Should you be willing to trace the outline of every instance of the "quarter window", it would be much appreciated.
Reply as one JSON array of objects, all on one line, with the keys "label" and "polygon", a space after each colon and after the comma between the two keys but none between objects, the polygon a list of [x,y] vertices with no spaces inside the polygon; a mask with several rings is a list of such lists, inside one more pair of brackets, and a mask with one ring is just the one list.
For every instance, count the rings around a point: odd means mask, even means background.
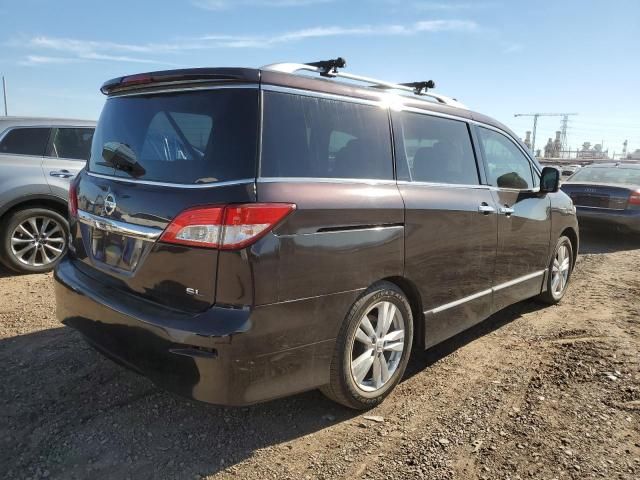
[{"label": "quarter window", "polygon": [[266,177],[356,178],[365,179],[393,179],[393,172],[389,124],[387,111],[376,106],[358,104],[341,101],[273,92],[264,92],[264,113],[261,176]]},{"label": "quarter window", "polygon": [[394,113],[394,122],[399,178],[416,181],[455,184],[475,185],[479,183],[477,166],[467,124],[464,122],[410,112]]},{"label": "quarter window", "polygon": [[49,136],[50,128],[15,128],[8,132],[0,144],[0,154],[16,154],[36,156],[43,156]]},{"label": "quarter window", "polygon": [[531,189],[534,185],[530,161],[527,158],[514,143],[505,136],[495,131],[480,127],[478,131],[484,154],[487,170],[488,184],[501,188],[522,189]]},{"label": "quarter window", "polygon": [[90,156],[91,148],[91,144],[93,136],[93,129],[89,128],[58,128],[54,130],[52,142],[51,142],[46,156],[69,159],[88,160]]}]

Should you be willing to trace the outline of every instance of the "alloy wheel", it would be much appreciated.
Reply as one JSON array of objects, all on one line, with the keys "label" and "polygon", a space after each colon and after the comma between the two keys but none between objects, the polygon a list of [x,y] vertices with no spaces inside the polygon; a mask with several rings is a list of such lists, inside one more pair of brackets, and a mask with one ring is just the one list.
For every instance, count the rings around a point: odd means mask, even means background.
[{"label": "alloy wheel", "polygon": [[551,290],[554,296],[557,297],[561,296],[567,284],[570,271],[571,261],[569,250],[566,245],[562,245],[557,249],[552,266],[552,273]]},{"label": "alloy wheel", "polygon": [[405,341],[405,330],[404,319],[399,309],[392,302],[382,301],[370,307],[361,319],[352,341],[350,368],[354,383],[362,390],[368,392],[374,392],[385,386],[396,371],[402,359]]},{"label": "alloy wheel", "polygon": [[54,219],[43,216],[35,216],[26,219],[15,228],[11,235],[10,243],[11,247],[11,251],[15,258],[22,264],[34,267],[39,267],[51,264],[57,260],[64,252],[66,244],[66,238],[64,227]]}]

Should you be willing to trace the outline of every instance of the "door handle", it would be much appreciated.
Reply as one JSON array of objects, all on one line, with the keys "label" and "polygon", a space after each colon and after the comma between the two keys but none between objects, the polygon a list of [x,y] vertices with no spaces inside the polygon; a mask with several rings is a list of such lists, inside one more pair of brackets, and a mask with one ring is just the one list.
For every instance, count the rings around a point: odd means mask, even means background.
[{"label": "door handle", "polygon": [[483,202],[482,204],[478,206],[478,212],[482,213],[486,215],[497,212],[496,211],[496,209],[492,206],[488,205],[487,203]]},{"label": "door handle", "polygon": [[515,210],[505,205],[505,206],[499,208],[499,212],[504,215],[509,216],[515,212]]},{"label": "door handle", "polygon": [[50,176],[58,178],[70,178],[74,176],[74,174],[65,169],[58,171],[52,171],[50,172]]}]

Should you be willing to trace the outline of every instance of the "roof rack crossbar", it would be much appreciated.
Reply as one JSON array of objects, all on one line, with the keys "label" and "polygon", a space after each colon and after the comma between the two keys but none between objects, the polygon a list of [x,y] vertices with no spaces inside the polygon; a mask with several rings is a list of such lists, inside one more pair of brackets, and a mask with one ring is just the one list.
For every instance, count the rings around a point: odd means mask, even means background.
[{"label": "roof rack crossbar", "polygon": [[416,95],[430,97],[443,104],[460,108],[468,109],[465,105],[452,98],[427,91],[435,87],[433,80],[405,83],[395,83],[364,76],[347,73],[337,69],[346,67],[346,59],[339,57],[335,59],[304,63],[278,63],[262,66],[261,70],[267,70],[293,74],[300,71],[309,71],[321,74],[321,76],[330,78],[337,77],[363,82],[374,88],[398,90],[412,93]]}]

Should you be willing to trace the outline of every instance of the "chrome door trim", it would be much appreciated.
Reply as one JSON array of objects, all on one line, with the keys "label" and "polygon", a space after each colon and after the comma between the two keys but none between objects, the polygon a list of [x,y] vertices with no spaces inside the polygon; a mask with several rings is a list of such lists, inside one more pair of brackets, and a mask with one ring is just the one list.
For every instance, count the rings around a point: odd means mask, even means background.
[{"label": "chrome door trim", "polygon": [[290,238],[321,235],[334,234],[332,235],[340,234],[370,232],[380,232],[404,229],[404,225],[383,225],[385,224],[368,227],[362,227],[350,229],[349,228],[345,229],[328,230],[290,234],[276,235],[279,238]]},{"label": "chrome door trim", "polygon": [[463,304],[468,302],[510,287],[535,278],[545,274],[546,270],[540,270],[498,285],[486,290],[481,291],[471,295],[449,303],[437,307],[424,312],[424,314],[435,314],[443,311]]},{"label": "chrome door trim", "polygon": [[93,177],[117,181],[121,181],[129,183],[166,187],[183,188],[188,189],[209,188],[233,185],[238,185],[256,182],[254,178],[249,178],[227,181],[203,184],[189,184],[171,183],[146,180],[140,180],[110,175],[103,174],[87,171],[86,174]]},{"label": "chrome door trim", "polygon": [[392,179],[371,179],[349,178],[314,177],[259,177],[256,183],[327,183],[356,184],[379,185],[396,185],[396,181]]},{"label": "chrome door trim", "polygon": [[473,189],[492,190],[493,187],[485,184],[460,184],[437,182],[420,181],[410,180],[398,180],[396,183],[401,186],[403,185],[407,185],[424,186],[440,188],[452,188],[469,189]]},{"label": "chrome door trim", "polygon": [[423,312],[426,314],[433,314],[461,305],[465,303],[482,297],[493,293],[493,289],[488,289],[482,291],[449,303],[440,306],[430,310]]},{"label": "chrome door trim", "polygon": [[78,220],[83,223],[99,230],[105,231],[139,239],[145,241],[156,241],[164,230],[132,224],[97,216],[78,209]]},{"label": "chrome door trim", "polygon": [[535,278],[539,276],[543,276],[547,269],[543,269],[523,276],[504,283],[498,285],[492,288],[493,292],[505,289],[518,284]]}]

